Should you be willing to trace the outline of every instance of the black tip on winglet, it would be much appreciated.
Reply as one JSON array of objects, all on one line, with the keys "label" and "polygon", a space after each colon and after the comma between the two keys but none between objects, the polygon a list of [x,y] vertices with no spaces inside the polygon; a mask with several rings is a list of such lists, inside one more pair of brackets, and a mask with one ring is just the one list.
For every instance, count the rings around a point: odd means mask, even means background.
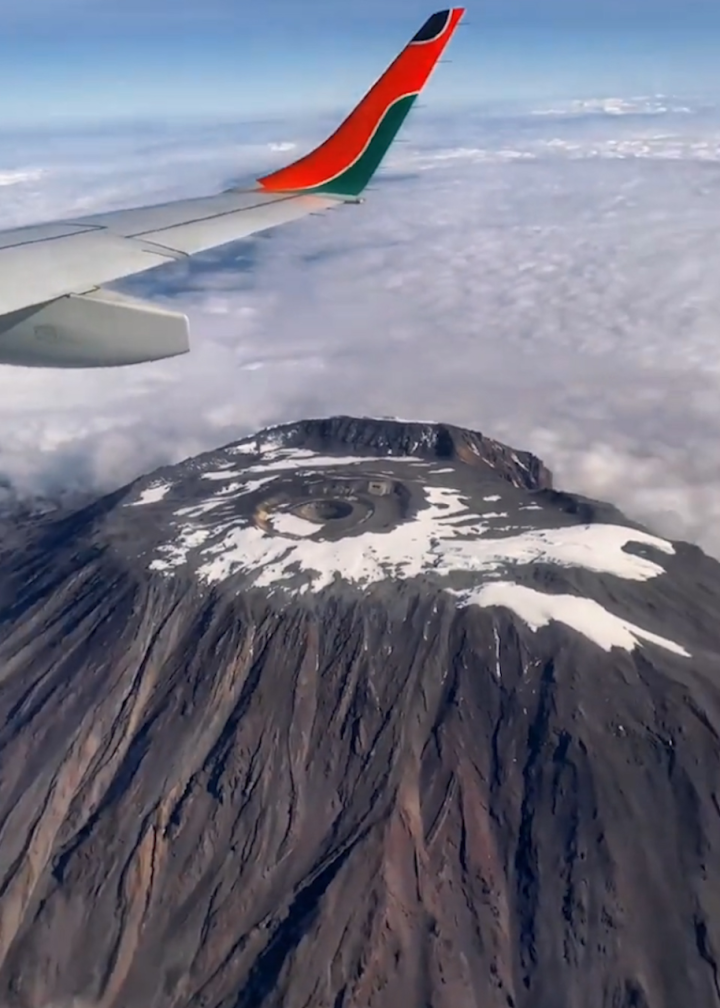
[{"label": "black tip on winglet", "polygon": [[446,28],[452,11],[448,9],[437,12],[430,16],[426,22],[414,36],[411,41],[412,43],[421,42],[428,42],[440,36]]}]

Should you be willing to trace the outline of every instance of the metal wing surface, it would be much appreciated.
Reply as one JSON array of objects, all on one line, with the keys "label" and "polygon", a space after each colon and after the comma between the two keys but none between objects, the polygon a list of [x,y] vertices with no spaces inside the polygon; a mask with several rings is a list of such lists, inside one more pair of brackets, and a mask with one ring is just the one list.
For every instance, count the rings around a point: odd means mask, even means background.
[{"label": "metal wing surface", "polygon": [[349,202],[356,202],[374,174],[459,23],[464,9],[443,10],[431,16],[337,130],[321,145],[292,164],[258,180],[253,188],[230,190],[209,196],[127,209],[0,232],[0,362],[30,366],[73,367],[118,366],[174,356],[189,351],[188,319],[180,312],[104,289],[105,285]]}]

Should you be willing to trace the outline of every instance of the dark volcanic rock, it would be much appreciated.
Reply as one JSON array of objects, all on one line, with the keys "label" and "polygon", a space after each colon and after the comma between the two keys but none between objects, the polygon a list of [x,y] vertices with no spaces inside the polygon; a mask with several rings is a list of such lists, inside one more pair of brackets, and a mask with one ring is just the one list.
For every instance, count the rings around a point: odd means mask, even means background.
[{"label": "dark volcanic rock", "polygon": [[720,1004],[720,566],[693,547],[656,540],[608,506],[554,491],[540,461],[459,428],[338,418],[293,425],[160,472],[74,514],[33,523],[5,541],[0,588],[0,1004],[7,1008],[79,1004],[118,1008],[707,1008]]}]

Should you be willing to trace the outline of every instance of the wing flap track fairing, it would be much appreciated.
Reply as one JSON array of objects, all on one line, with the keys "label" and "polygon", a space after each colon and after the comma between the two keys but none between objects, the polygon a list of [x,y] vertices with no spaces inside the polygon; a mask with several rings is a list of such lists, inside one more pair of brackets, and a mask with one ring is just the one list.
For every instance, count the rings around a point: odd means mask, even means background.
[{"label": "wing flap track fairing", "polygon": [[63,368],[83,368],[117,366],[160,360],[186,353],[189,349],[189,327],[186,315],[155,304],[100,288],[84,294],[70,294],[43,305],[20,310],[0,318],[0,363],[21,363],[27,366]]}]

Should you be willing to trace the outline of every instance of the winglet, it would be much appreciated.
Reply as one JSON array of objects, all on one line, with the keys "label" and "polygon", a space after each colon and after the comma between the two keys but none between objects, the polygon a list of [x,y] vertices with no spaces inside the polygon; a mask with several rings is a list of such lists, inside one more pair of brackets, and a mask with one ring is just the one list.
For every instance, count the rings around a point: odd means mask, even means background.
[{"label": "winglet", "polygon": [[355,199],[368,184],[453,34],[465,12],[465,8],[454,8],[437,12],[431,16],[357,106],[334,133],[320,147],[290,165],[257,180],[266,191],[309,192]]}]

